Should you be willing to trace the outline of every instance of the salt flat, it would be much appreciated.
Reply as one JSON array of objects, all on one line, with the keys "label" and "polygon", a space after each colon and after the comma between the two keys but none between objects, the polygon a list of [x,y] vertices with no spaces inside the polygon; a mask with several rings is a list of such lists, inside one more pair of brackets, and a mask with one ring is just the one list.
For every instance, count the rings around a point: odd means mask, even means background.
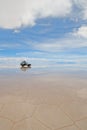
[{"label": "salt flat", "polygon": [[86,77],[84,78],[79,75],[63,74],[55,74],[50,73],[46,74],[38,74],[40,75],[35,74],[32,75],[28,73],[15,73],[14,75],[10,74],[6,74],[0,75],[0,130],[87,130],[87,84]]}]

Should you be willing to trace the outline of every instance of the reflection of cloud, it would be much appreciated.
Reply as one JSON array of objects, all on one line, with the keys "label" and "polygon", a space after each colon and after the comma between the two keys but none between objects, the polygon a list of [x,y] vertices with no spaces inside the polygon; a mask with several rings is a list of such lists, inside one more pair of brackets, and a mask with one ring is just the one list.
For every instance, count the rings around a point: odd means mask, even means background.
[{"label": "reflection of cloud", "polygon": [[21,61],[24,60],[25,60],[32,64],[32,68],[40,68],[55,67],[66,67],[64,68],[71,67],[73,68],[77,67],[78,69],[81,68],[87,68],[87,56],[76,56],[70,55],[66,57],[67,56],[61,55],[59,59],[59,57],[54,58],[54,57],[49,58],[51,59],[47,58],[32,58],[20,57],[22,58],[18,57],[11,57],[13,58],[8,57],[4,58],[6,57],[0,58],[0,68],[19,68],[20,66]]},{"label": "reflection of cloud", "polygon": [[66,51],[70,49],[80,48],[87,47],[87,43],[86,39],[76,37],[72,36],[69,37],[68,37],[61,39],[57,39],[45,41],[46,42],[32,44],[32,49],[35,49],[40,51],[53,52],[57,52]]}]

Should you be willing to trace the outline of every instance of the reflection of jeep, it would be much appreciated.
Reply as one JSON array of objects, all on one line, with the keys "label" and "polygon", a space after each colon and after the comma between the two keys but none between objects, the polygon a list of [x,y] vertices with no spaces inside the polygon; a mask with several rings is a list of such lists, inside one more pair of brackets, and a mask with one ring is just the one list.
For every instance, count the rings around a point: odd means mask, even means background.
[{"label": "reflection of jeep", "polygon": [[23,61],[19,64],[23,67],[31,67],[31,64],[29,64],[25,61]]}]

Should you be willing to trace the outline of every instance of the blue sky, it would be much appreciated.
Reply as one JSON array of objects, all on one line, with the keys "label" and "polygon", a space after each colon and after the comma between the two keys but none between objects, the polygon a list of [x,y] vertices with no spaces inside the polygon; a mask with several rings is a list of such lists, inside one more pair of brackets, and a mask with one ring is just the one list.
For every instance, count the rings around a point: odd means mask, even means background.
[{"label": "blue sky", "polygon": [[[43,59],[43,60],[50,61],[49,64],[53,62],[57,64],[61,64],[76,65],[78,66],[85,65],[86,67],[87,61],[87,18],[86,13],[87,9],[85,8],[87,4],[86,5],[86,0],[73,0],[73,2],[70,1],[72,0],[65,0],[65,5],[63,0],[55,0],[54,3],[50,0],[47,0],[47,3],[46,1],[39,5],[39,4],[34,5],[35,1],[31,2],[31,0],[23,0],[21,5],[17,7],[17,9],[15,9],[17,3],[19,2],[15,1],[14,6],[13,5],[10,0],[7,2],[12,4],[12,7],[8,4],[6,7],[6,3],[5,0],[4,1],[0,0],[0,5],[4,5],[6,10],[7,8],[7,14],[2,8],[1,6],[2,13],[0,13],[1,17],[0,22],[0,58],[1,62],[2,62],[8,59],[12,58],[18,61],[18,59],[22,58],[21,61],[23,58],[27,58],[35,60],[35,58],[39,61]],[[28,7],[23,4],[27,2],[32,5],[32,10],[30,6]],[[24,11],[24,7],[28,8],[26,13]],[[22,16],[23,13],[24,17],[19,20],[20,16]],[[17,10],[18,12],[17,16],[15,15],[16,11]],[[11,8],[10,10],[11,12],[8,11],[8,8]],[[49,8],[49,1],[50,3],[51,8],[50,6]],[[5,18],[5,14],[6,16],[8,15],[9,16]],[[37,2],[41,3],[39,2],[41,1],[37,0]],[[13,11],[15,13],[10,13]]]}]

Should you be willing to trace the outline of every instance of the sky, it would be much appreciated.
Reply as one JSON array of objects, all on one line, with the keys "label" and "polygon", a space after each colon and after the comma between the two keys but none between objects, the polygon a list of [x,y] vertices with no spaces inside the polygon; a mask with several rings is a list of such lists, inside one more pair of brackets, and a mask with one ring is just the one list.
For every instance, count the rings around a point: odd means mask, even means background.
[{"label": "sky", "polygon": [[85,69],[87,64],[87,0],[0,0],[0,67],[5,67],[10,65],[13,66],[26,59],[30,62],[35,66],[40,66],[44,67],[49,66],[66,66],[71,68],[72,67],[77,67]]}]

